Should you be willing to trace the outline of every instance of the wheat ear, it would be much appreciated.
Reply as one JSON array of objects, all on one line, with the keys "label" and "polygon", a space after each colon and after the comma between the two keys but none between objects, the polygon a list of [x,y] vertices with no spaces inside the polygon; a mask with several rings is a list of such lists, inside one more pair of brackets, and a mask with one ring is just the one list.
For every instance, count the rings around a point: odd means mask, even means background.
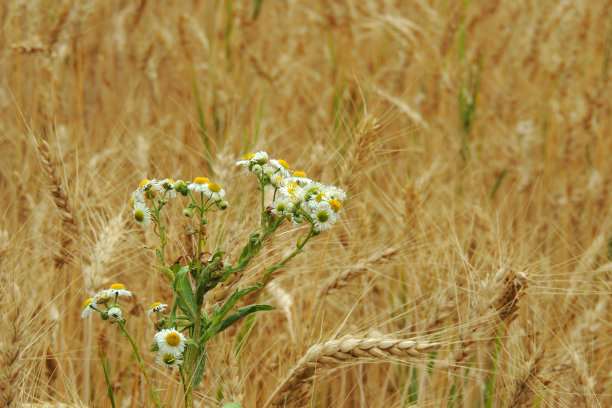
[{"label": "wheat ear", "polygon": [[429,358],[430,353],[439,348],[439,344],[413,340],[381,338],[360,338],[348,337],[329,341],[312,346],[279,385],[269,398],[264,407],[285,405],[289,402],[298,407],[304,393],[299,392],[302,385],[314,377],[317,368],[334,366],[341,363],[352,361],[356,362],[368,359],[386,359],[409,358],[419,360]]},{"label": "wheat ear", "polygon": [[55,204],[59,211],[66,234],[63,235],[61,242],[62,254],[55,259],[56,266],[60,267],[65,263],[69,256],[69,252],[65,249],[72,240],[71,234],[78,230],[74,208],[70,197],[59,174],[57,163],[53,160],[48,143],[42,139],[36,145],[39,160],[42,168],[47,178],[49,189]]},{"label": "wheat ear", "polygon": [[386,249],[377,251],[369,257],[358,262],[333,277],[320,288],[317,294],[317,299],[320,301],[331,292],[341,289],[350,285],[351,281],[366,273],[369,269],[382,263],[394,259],[400,252],[400,245],[393,245]]},{"label": "wheat ear", "polygon": [[15,285],[6,284],[5,289],[2,311],[2,325],[5,335],[2,341],[2,346],[0,349],[0,406],[5,407],[16,406],[16,395],[19,387],[23,361],[19,359],[23,349],[24,338],[23,327],[23,318],[20,318],[20,300],[19,288]]},{"label": "wheat ear", "polygon": [[[458,349],[446,364],[456,368],[458,363],[464,362],[473,350],[475,344],[479,341],[485,338],[491,338],[494,334],[499,323],[509,325],[516,317],[520,299],[524,296],[527,285],[527,276],[522,272],[509,271],[505,277],[498,295],[490,305],[490,311],[486,314],[474,324],[469,332],[461,336],[461,340]],[[440,368],[443,366],[435,365]]]}]

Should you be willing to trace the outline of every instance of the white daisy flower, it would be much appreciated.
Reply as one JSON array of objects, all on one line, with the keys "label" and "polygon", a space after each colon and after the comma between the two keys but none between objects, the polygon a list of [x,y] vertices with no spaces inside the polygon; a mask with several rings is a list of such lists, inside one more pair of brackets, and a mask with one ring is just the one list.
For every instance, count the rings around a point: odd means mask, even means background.
[{"label": "white daisy flower", "polygon": [[271,205],[272,210],[271,211],[274,215],[281,216],[286,215],[292,212],[294,208],[294,205],[289,200],[285,200],[281,198],[274,201]]},{"label": "white daisy flower", "polygon": [[164,180],[160,180],[156,182],[154,187],[156,191],[158,191],[163,197],[171,199],[176,197],[176,192],[174,188],[174,184],[175,184],[174,180],[170,179],[166,179]]},{"label": "white daisy flower", "polygon": [[160,302],[154,302],[150,307],[149,312],[148,310],[148,315],[151,315],[152,312],[159,313],[165,311],[167,307],[167,304],[163,304]]},{"label": "white daisy flower", "polygon": [[304,191],[304,201],[310,204],[310,200],[314,199],[315,203],[315,207],[319,202],[325,201],[324,200],[327,196],[326,187],[324,184],[317,182],[312,182],[303,187]]},{"label": "white daisy flower", "polygon": [[327,202],[318,203],[316,207],[312,209],[311,216],[314,222],[315,227],[321,231],[323,231],[331,228],[336,221],[337,217],[330,206]]},{"label": "white daisy flower", "polygon": [[115,306],[111,308],[107,311],[110,321],[115,322],[124,320],[122,318],[122,313],[120,309],[120,308]]},{"label": "white daisy flower", "polygon": [[335,186],[327,186],[326,191],[330,199],[334,199],[339,201],[341,202],[345,200],[346,200],[346,193],[341,189]]},{"label": "white daisy flower", "polygon": [[156,342],[161,353],[167,353],[172,354],[176,356],[180,356],[182,354],[185,347],[185,336],[181,333],[174,329],[165,329],[155,334],[154,338]]},{"label": "white daisy flower", "polygon": [[255,154],[253,153],[248,153],[243,156],[242,159],[236,162],[235,165],[245,167],[248,171],[249,166],[252,162],[253,157],[254,159]]},{"label": "white daisy flower", "polygon": [[214,201],[216,201],[224,198],[225,194],[225,190],[221,188],[221,186],[215,183],[210,183],[208,184],[207,184],[204,190],[204,195],[209,197]]},{"label": "white daisy flower", "polygon": [[110,286],[110,289],[107,290],[109,296],[124,296],[129,297],[133,294],[130,291],[126,290],[124,285],[120,283],[115,283]]},{"label": "white daisy flower", "polygon": [[83,311],[81,317],[84,318],[86,317],[94,311],[93,307],[97,306],[96,305],[92,300],[92,298],[88,298],[83,304]]},{"label": "white daisy flower", "polygon": [[342,205],[340,201],[335,199],[330,199],[328,202],[328,203],[333,211],[337,214],[340,210]]},{"label": "white daisy flower", "polygon": [[304,199],[305,190],[296,183],[290,182],[284,186],[279,189],[281,196],[282,197],[288,200],[295,206],[299,205]]},{"label": "white daisy flower", "polygon": [[301,185],[304,185],[312,182],[312,180],[306,177],[306,173],[303,171],[294,171],[291,177],[288,177],[286,181],[291,182],[297,183]]},{"label": "white daisy flower", "polygon": [[100,291],[95,295],[93,296],[92,301],[94,305],[103,304],[111,300],[111,296],[109,292],[110,291],[105,289],[101,291]]},{"label": "white daisy flower", "polygon": [[160,351],[156,360],[157,363],[163,366],[177,370],[179,369],[179,366],[183,364],[183,360],[180,357],[182,356],[177,356],[171,353],[166,353]]},{"label": "white daisy flower", "polygon": [[275,173],[283,177],[289,177],[289,171],[290,167],[289,165],[285,160],[281,159],[271,159],[268,166],[273,168]]},{"label": "white daisy flower", "polygon": [[133,210],[133,214],[134,218],[138,224],[142,227],[146,227],[150,223],[151,217],[151,211],[146,205],[143,201],[138,200],[134,200]]},{"label": "white daisy flower", "polygon": [[195,177],[194,182],[188,185],[188,188],[193,191],[199,193],[204,192],[209,182],[210,182],[208,178],[204,177]]},{"label": "white daisy flower", "polygon": [[251,160],[255,163],[262,165],[266,164],[268,161],[268,156],[266,152],[265,151],[261,151],[256,153],[255,153],[252,159]]},{"label": "white daisy flower", "polygon": [[278,188],[286,185],[285,179],[281,176],[272,176],[270,180],[271,184],[275,187]]},{"label": "white daisy flower", "polygon": [[143,191],[146,191],[150,189],[155,185],[156,181],[155,179],[151,180],[147,179],[143,179],[139,184],[139,186],[138,188]]}]

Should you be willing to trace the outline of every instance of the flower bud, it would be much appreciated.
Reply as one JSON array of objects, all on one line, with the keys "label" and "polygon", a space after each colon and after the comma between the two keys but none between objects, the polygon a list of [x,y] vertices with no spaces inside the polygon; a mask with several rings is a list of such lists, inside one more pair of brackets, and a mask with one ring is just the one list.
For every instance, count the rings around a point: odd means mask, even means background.
[{"label": "flower bud", "polygon": [[262,166],[258,164],[254,164],[252,168],[253,173],[257,174],[261,174],[263,170]]},{"label": "flower bud", "polygon": [[186,217],[191,218],[194,216],[193,210],[191,208],[188,208],[184,209],[183,213]]},{"label": "flower bud", "polygon": [[181,180],[177,180],[174,185],[175,190],[179,193],[184,196],[187,196],[189,191],[189,190],[186,183],[185,182]]},{"label": "flower bud", "polygon": [[315,236],[319,235],[321,231],[320,230],[315,228],[314,230],[313,228],[312,235]]},{"label": "flower bud", "polygon": [[217,203],[217,207],[221,210],[224,210],[228,208],[229,204],[227,201],[221,201]]}]

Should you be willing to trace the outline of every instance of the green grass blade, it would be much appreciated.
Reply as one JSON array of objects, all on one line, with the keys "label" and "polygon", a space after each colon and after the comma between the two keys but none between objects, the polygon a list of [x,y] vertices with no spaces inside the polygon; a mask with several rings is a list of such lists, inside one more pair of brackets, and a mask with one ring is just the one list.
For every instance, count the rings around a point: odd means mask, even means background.
[{"label": "green grass blade", "polygon": [[507,171],[506,169],[503,169],[498,176],[494,185],[491,191],[490,196],[491,199],[494,198],[501,184],[501,183],[506,175]]},{"label": "green grass blade", "polygon": [[100,357],[102,364],[106,383],[109,396],[111,404],[113,408],[116,408],[114,397],[114,395],[110,381],[110,369],[108,365],[108,361],[105,358],[103,354],[102,349],[103,348],[99,347]]},{"label": "green grass blade", "polygon": [[263,0],[254,0],[254,5],[253,20],[257,19],[260,12],[263,4]]},{"label": "green grass blade", "polygon": [[492,358],[492,367],[491,372],[486,383],[484,400],[485,402],[485,408],[491,408],[492,406],[495,395],[495,382],[496,374],[498,366],[499,352],[501,348],[501,340],[505,326],[501,325],[500,326],[497,332],[495,346],[495,350],[494,354]]}]

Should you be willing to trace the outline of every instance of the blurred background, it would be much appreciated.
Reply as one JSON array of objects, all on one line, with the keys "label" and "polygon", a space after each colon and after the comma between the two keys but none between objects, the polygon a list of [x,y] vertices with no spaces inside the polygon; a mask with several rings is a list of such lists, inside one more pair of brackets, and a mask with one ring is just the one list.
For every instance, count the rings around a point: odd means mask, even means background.
[{"label": "blurred background", "polygon": [[[341,186],[348,194],[339,225],[322,234],[275,279],[259,298],[277,308],[224,333],[210,346],[207,373],[198,393],[197,406],[212,407],[239,400],[245,408],[263,406],[313,346],[338,339],[417,339],[440,345],[425,358],[379,353],[364,357],[348,349],[315,361],[312,375],[277,393],[276,406],[349,407],[528,407],[605,406],[612,405],[611,284],[612,106],[611,102],[612,1],[366,0],[362,1],[222,0],[201,1],[9,0],[0,3],[0,188],[4,197],[0,210],[0,358],[0,403],[17,406],[110,406],[99,355],[109,359],[111,381],[118,407],[146,406],[146,393],[127,342],[109,322],[80,318],[84,298],[117,281],[135,293],[124,313],[143,350],[149,350],[155,330],[144,312],[153,301],[171,302],[171,293],[154,265],[155,236],[134,224],[128,199],[142,178],[192,179],[204,175],[224,186],[231,207],[209,223],[209,250],[224,249],[231,263],[258,222],[256,184],[233,165],[243,154],[262,149],[322,182]],[[290,225],[269,243],[244,276],[209,296],[210,305],[257,276],[283,254],[303,231]],[[182,391],[177,376],[156,366],[151,352],[146,360],[169,407],[182,406]],[[168,258],[181,257],[191,244],[181,204],[175,204]]]}]

